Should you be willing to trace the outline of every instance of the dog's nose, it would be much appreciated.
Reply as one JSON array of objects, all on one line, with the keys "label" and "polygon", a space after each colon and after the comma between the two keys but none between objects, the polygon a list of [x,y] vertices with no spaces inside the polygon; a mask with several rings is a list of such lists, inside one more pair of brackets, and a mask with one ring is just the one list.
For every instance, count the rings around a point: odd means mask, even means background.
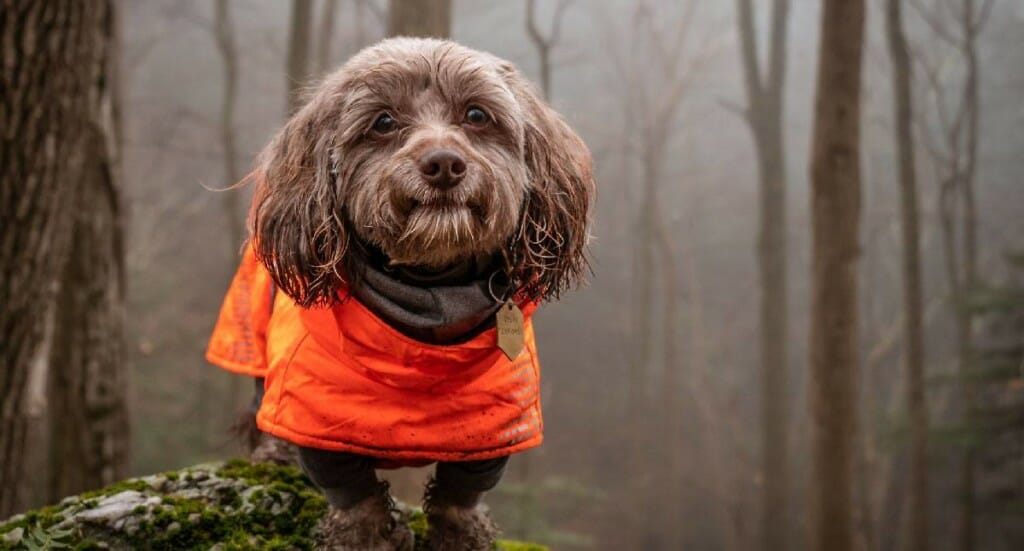
[{"label": "dog's nose", "polygon": [[455,151],[447,149],[432,150],[424,155],[419,159],[419,170],[428,184],[436,188],[444,190],[454,187],[461,181],[466,172],[467,166],[464,158]]}]

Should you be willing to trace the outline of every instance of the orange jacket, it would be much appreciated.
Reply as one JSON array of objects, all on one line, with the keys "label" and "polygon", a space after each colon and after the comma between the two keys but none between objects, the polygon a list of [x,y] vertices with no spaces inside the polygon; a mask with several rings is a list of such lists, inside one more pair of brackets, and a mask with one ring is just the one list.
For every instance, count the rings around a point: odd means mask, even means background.
[{"label": "orange jacket", "polygon": [[539,394],[539,368],[531,319],[536,303],[523,304],[525,347],[513,362],[497,347],[494,327],[458,345],[432,345],[413,340],[391,328],[352,296],[329,308],[302,308],[282,293],[274,294],[272,280],[249,248],[246,252],[225,300],[207,352],[208,361],[235,372],[265,377],[265,394],[256,420],[261,430],[303,446],[356,453],[402,462],[478,460],[503,456],[540,445],[542,438],[542,421]]}]

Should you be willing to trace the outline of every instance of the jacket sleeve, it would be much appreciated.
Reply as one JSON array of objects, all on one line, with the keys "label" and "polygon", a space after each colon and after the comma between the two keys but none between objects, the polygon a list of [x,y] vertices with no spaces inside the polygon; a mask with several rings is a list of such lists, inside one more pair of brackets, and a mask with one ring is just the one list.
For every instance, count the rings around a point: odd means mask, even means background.
[{"label": "jacket sleeve", "polygon": [[269,273],[256,258],[253,248],[248,245],[224,300],[206,352],[206,358],[209,362],[229,371],[263,378],[267,368],[266,354],[267,328],[270,319],[275,291],[275,287]]}]

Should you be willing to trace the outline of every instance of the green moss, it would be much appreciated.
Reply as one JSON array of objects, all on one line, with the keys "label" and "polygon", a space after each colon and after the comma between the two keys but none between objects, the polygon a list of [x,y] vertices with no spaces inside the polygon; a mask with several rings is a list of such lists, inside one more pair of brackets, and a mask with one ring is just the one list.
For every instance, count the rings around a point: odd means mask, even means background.
[{"label": "green moss", "polygon": [[92,500],[117,494],[126,491],[136,491],[142,493],[146,493],[151,490],[149,484],[140,479],[132,479],[119,482],[103,488],[96,490],[85,492],[77,496],[83,501]]},{"label": "green moss", "polygon": [[64,507],[57,505],[48,506],[28,512],[16,520],[0,525],[0,536],[18,528],[22,528],[27,530],[35,527],[48,528],[62,521],[64,517],[61,513],[64,509]]},{"label": "green moss", "polygon": [[414,510],[410,515],[407,523],[414,533],[417,541],[423,541],[426,539],[429,527],[426,515],[422,510]]},{"label": "green moss", "polygon": [[219,477],[243,480],[254,485],[270,485],[276,483],[285,487],[299,489],[313,489],[311,482],[297,467],[289,466],[282,466],[266,463],[259,463],[253,464],[241,459],[233,459],[225,463],[216,473]]},{"label": "green moss", "polygon": [[72,549],[75,551],[99,551],[107,549],[94,540],[86,540],[77,543]]},{"label": "green moss", "polygon": [[[162,473],[172,484],[171,494],[160,493],[143,480],[129,480],[85,494],[67,504],[46,507],[29,512],[16,520],[0,525],[0,536],[20,527],[26,531],[50,528],[65,518],[65,512],[72,513],[94,506],[104,497],[131,490],[150,496],[161,496],[160,505],[139,505],[132,510],[143,521],[133,534],[78,533],[70,544],[77,551],[101,550],[100,541],[113,543],[113,538],[131,548],[162,550],[206,550],[219,542],[225,551],[269,550],[310,550],[314,548],[313,530],[327,509],[327,503],[301,471],[295,468],[233,460],[219,466],[202,466],[186,471]],[[238,487],[225,484],[202,498],[180,497],[173,492],[196,488],[199,482],[214,477],[243,481],[252,491],[240,492]],[[423,511],[414,511],[409,522],[419,542],[425,542],[429,527]],[[496,549],[507,551],[548,551],[543,546],[501,540]],[[0,539],[0,550],[12,549]]]}]

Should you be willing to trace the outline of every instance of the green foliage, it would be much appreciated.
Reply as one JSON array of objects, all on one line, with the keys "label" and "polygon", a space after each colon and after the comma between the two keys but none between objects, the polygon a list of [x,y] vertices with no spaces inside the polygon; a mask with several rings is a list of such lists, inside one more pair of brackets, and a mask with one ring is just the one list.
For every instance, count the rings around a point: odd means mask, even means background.
[{"label": "green foliage", "polygon": [[1018,468],[1015,451],[1019,437],[1024,430],[1024,254],[1007,255],[1010,276],[1002,284],[984,286],[972,292],[968,307],[973,319],[972,343],[974,352],[957,385],[968,385],[974,397],[967,413],[958,426],[940,429],[946,440],[974,451],[978,459],[979,469],[988,481],[983,492],[979,490],[977,498],[987,510],[993,513],[1013,511],[1024,498],[1019,486],[1014,482]]},{"label": "green foliage", "polygon": [[38,526],[36,526],[25,536],[21,543],[28,551],[39,551],[55,549],[67,549],[71,547],[70,542],[72,538],[75,534],[75,530],[69,529],[52,529],[48,530]]}]

